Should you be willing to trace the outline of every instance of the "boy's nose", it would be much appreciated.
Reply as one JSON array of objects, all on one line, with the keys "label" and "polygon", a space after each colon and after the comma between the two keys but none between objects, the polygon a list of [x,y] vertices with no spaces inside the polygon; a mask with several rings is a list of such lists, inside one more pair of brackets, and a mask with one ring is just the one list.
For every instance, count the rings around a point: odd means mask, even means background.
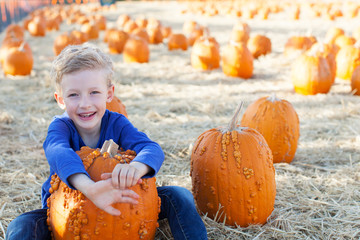
[{"label": "boy's nose", "polygon": [[86,96],[85,96],[81,97],[81,99],[79,105],[81,108],[86,108],[90,106],[91,106],[91,102],[89,98]]}]

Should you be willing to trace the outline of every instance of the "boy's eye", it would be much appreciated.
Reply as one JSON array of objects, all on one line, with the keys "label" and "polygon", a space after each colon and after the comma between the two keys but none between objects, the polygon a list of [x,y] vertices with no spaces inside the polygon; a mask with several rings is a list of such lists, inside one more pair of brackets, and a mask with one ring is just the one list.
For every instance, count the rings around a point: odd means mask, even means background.
[{"label": "boy's eye", "polygon": [[76,97],[78,95],[75,93],[71,93],[73,94],[69,94],[68,97]]},{"label": "boy's eye", "polygon": [[97,94],[101,92],[98,91],[92,91],[91,94]]}]

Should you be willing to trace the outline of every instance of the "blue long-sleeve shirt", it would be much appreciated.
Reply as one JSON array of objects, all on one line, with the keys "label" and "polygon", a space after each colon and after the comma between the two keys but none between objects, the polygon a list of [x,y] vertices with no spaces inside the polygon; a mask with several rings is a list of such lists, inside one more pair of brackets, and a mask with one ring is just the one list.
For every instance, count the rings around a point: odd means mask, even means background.
[{"label": "blue long-sleeve shirt", "polygon": [[[68,180],[71,175],[78,173],[82,173],[88,175],[80,158],[76,153],[81,147],[85,145],[72,121],[65,112],[63,115],[55,117],[49,126],[47,136],[43,145],[46,157],[50,166],[50,176],[44,183],[42,187],[42,207],[47,209],[47,200],[50,195],[49,190],[51,186],[50,182],[52,174],[57,173],[61,180],[66,183],[69,187],[72,187]],[[161,148],[157,143],[150,140],[145,133],[138,131],[130,122],[126,117],[120,114],[106,110],[102,119],[100,136],[96,148],[101,148],[104,142],[111,139],[125,150],[134,150],[137,154],[134,160],[148,165],[152,170],[144,177],[154,177],[159,170],[164,160],[164,154]]]}]

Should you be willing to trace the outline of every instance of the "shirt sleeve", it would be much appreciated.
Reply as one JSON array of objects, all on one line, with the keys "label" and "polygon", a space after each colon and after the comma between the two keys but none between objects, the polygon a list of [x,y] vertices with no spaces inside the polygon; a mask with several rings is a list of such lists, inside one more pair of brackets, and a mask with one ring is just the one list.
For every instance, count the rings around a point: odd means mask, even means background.
[{"label": "shirt sleeve", "polygon": [[71,133],[68,126],[63,120],[55,119],[50,125],[48,129],[48,133],[43,146],[45,154],[51,169],[60,177],[60,179],[70,187],[74,189],[74,187],[69,183],[68,178],[72,175],[78,173],[83,173],[90,177],[86,171],[81,159],[71,146]]},{"label": "shirt sleeve", "polygon": [[[121,125],[122,126],[119,138],[119,145],[125,150],[129,149],[134,150],[137,154],[133,161],[141,162],[147,165],[153,170],[144,176],[146,178],[154,177],[158,172],[164,160],[164,153],[159,144],[151,140],[145,133],[139,131],[130,123],[131,122],[124,117],[123,116]],[[116,125],[120,124],[118,121]]]}]

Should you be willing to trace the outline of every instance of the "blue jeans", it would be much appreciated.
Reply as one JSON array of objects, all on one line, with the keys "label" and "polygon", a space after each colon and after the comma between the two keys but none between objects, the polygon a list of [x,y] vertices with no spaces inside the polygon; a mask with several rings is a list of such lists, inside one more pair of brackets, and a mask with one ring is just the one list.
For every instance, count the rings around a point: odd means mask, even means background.
[{"label": "blue jeans", "polygon": [[[175,240],[182,239],[195,240],[199,239],[200,240],[207,239],[207,234],[205,226],[195,207],[193,196],[190,191],[184,188],[176,186],[157,187],[159,197],[161,198],[161,211],[159,215],[159,220],[167,218],[174,238]],[[8,226],[5,240],[51,240],[51,234],[46,223],[47,217],[47,209],[38,209],[33,211],[24,213],[13,220]]]}]

